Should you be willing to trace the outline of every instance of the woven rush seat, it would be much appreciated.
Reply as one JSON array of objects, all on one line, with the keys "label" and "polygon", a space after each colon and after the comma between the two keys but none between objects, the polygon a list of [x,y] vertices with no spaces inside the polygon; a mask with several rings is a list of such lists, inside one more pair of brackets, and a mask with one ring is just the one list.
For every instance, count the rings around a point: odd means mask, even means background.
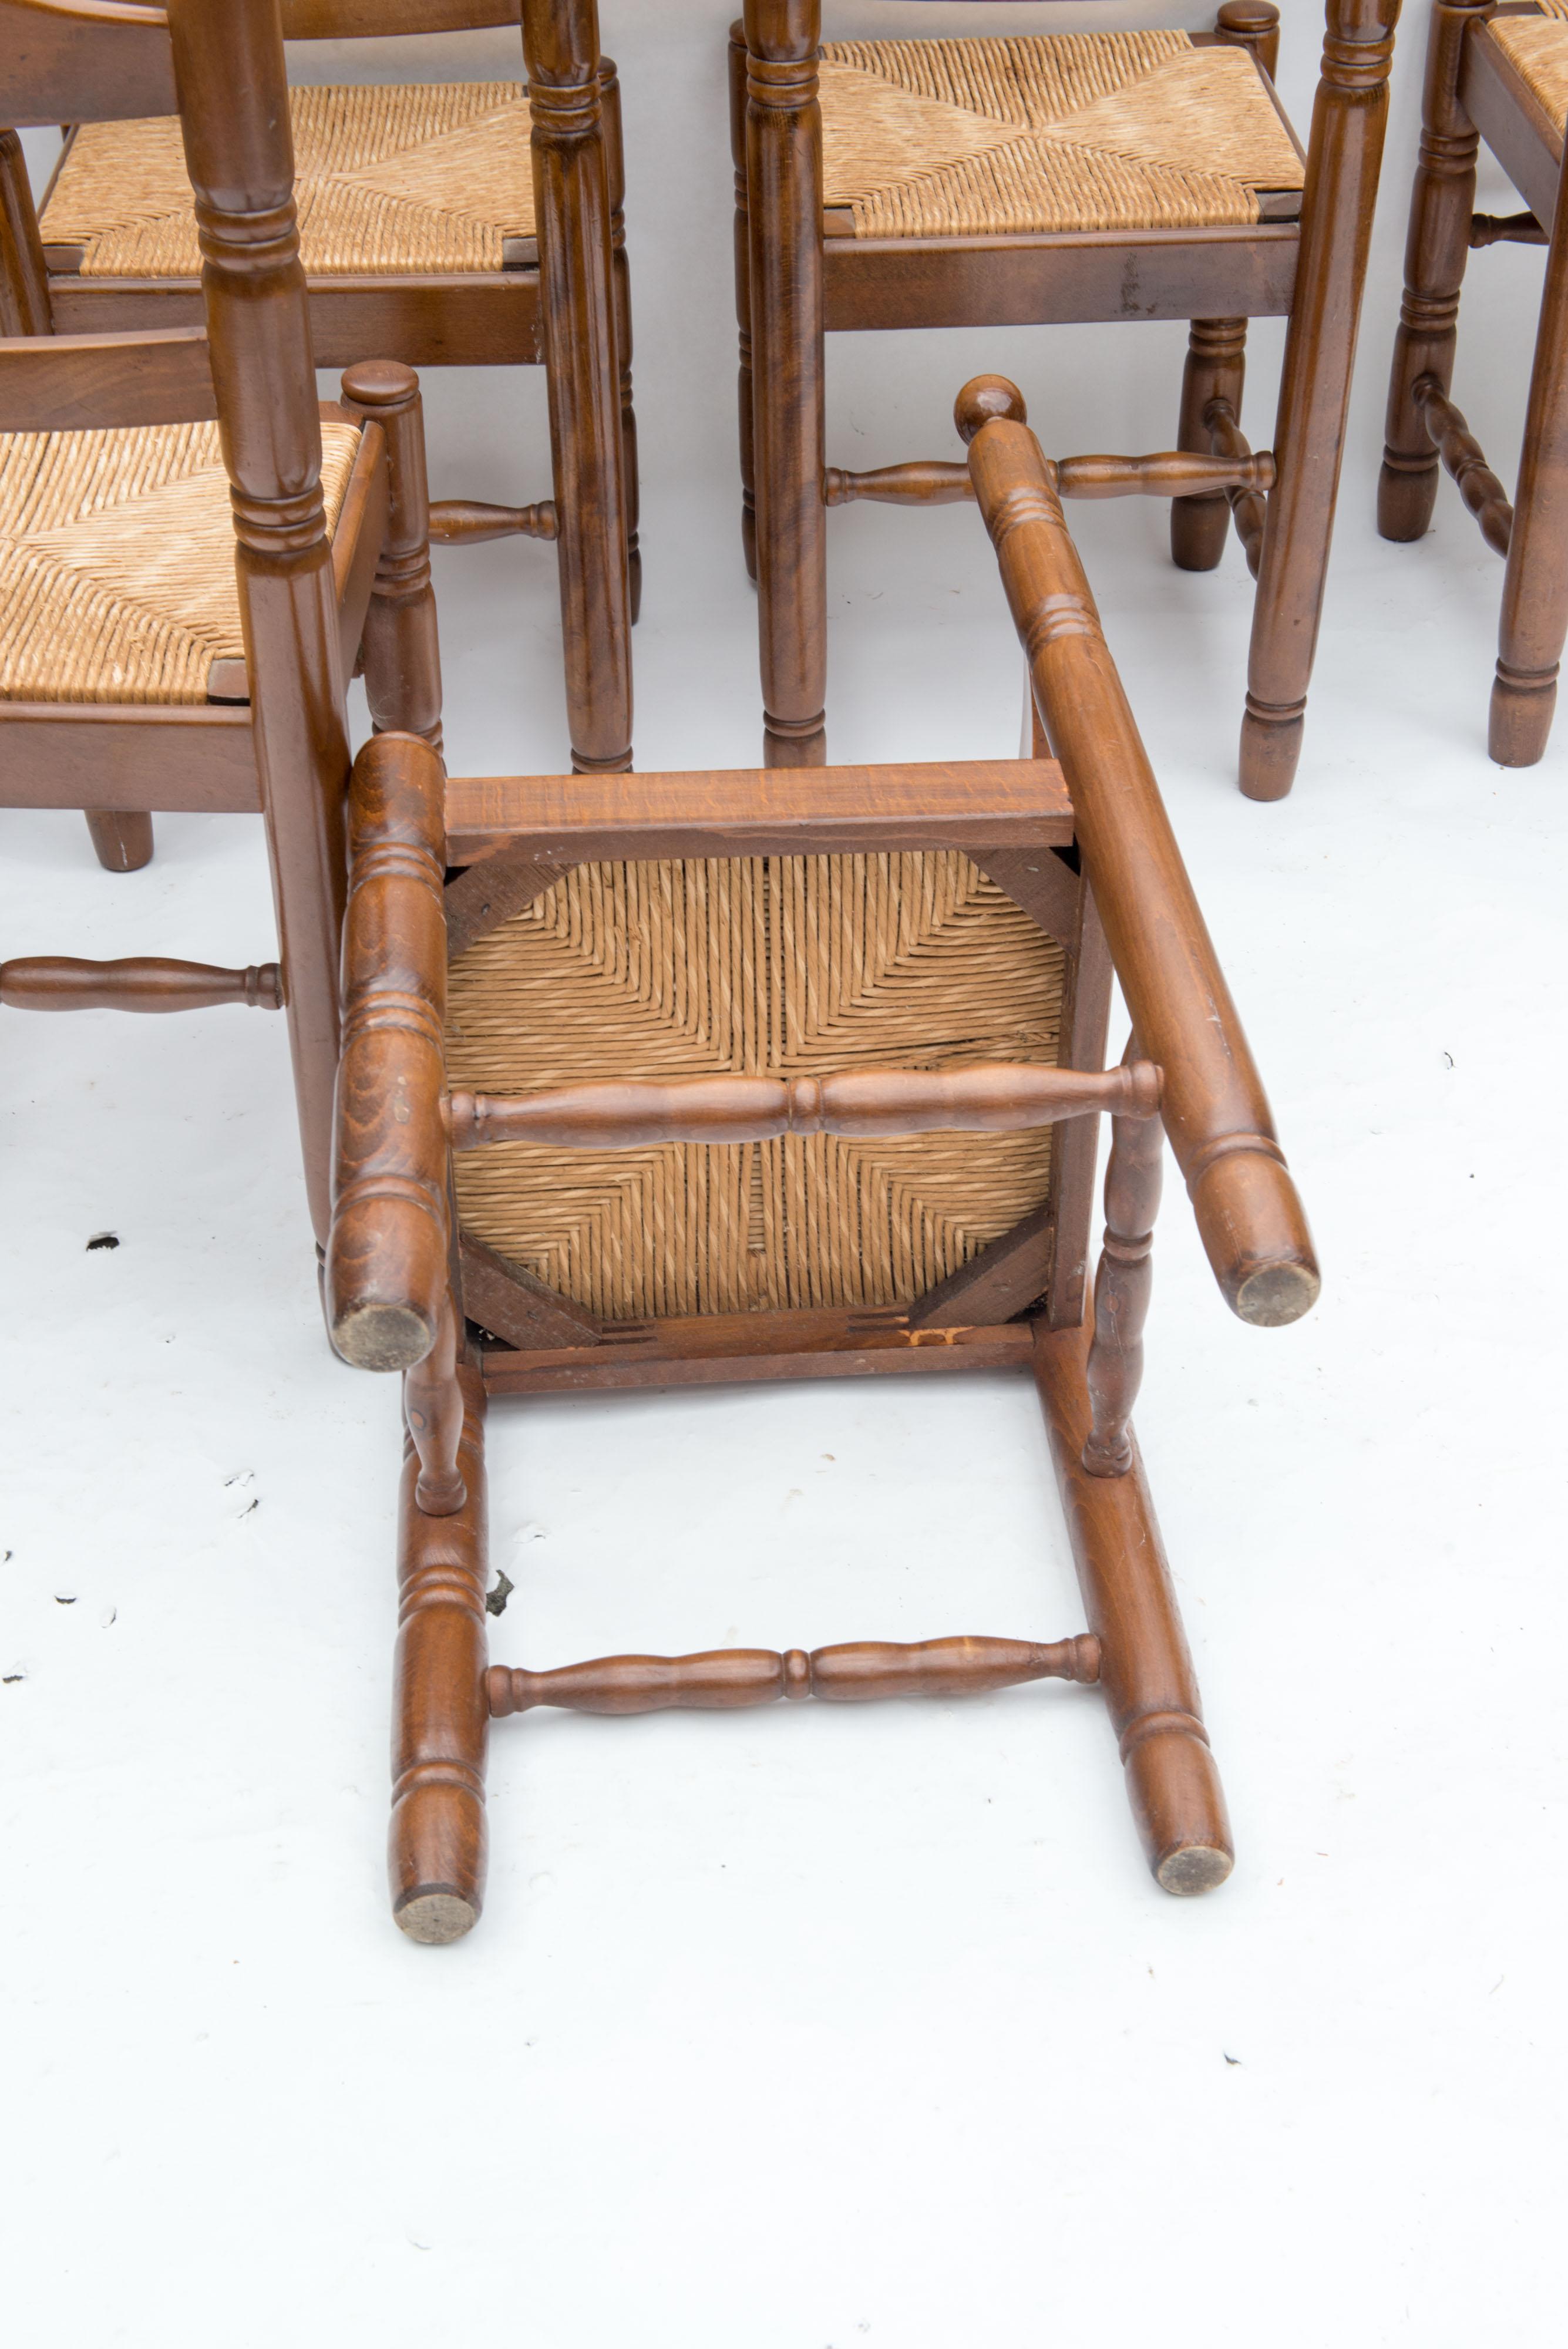
[{"label": "woven rush seat", "polygon": [[1184,33],[1151,33],[826,43],[820,75],[826,206],[848,211],[856,237],[920,237],[1245,225],[1260,219],[1258,191],[1301,189],[1303,165],[1249,56],[1232,46],[1195,46]]},{"label": "woven rush seat", "polygon": [[[0,435],[0,699],[81,703],[203,703],[213,661],[243,658],[233,513],[216,422],[82,431]],[[360,437],[356,426],[323,420],[322,482],[329,530],[335,527]]]},{"label": "woven rush seat", "polygon": [[1538,16],[1501,16],[1488,21],[1484,35],[1501,50],[1560,131],[1568,124],[1568,0],[1536,0],[1542,13]]},{"label": "woven rush seat", "polygon": [[[1057,1060],[1064,966],[1061,949],[960,853],[931,853],[582,865],[452,963],[449,981],[447,1068],[452,1087],[514,1094],[596,1079],[809,1072]],[[609,1320],[794,1307],[907,1305],[1046,1199],[1051,1130],[1002,1134],[946,1133],[873,1142],[815,1136],[727,1146],[671,1145],[600,1153],[510,1143],[458,1156],[455,1175],[461,1222],[472,1237]]]},{"label": "woven rush seat", "polygon": [[[498,271],[504,264],[503,239],[535,233],[527,103],[520,83],[306,88],[290,90],[302,259],[307,273],[359,275],[408,272],[462,274]],[[81,125],[67,151],[39,223],[45,244],[81,249],[80,275],[104,278],[196,278],[202,261],[176,117]]]}]

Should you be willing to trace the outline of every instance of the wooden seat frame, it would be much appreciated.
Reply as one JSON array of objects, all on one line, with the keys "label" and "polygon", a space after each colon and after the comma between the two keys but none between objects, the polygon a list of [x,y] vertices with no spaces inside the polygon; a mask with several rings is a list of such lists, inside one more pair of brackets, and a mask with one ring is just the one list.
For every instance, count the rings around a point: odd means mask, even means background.
[{"label": "wooden seat frame", "polygon": [[[303,40],[431,33],[520,23],[531,112],[537,239],[496,273],[312,276],[309,286],[310,329],[317,365],[339,367],[371,353],[411,367],[544,364],[548,373],[553,497],[517,509],[466,500],[436,502],[431,537],[455,545],[520,534],[555,542],[559,574],[568,720],[574,766],[615,771],[630,765],[632,715],[630,633],[640,595],[630,289],[624,235],[624,169],[617,68],[599,54],[597,0],[281,0],[285,36]],[[176,110],[161,10],[130,0],[0,0],[0,123],[25,125],[142,119]],[[201,325],[202,292],[196,280],[117,280],[47,266],[18,140],[0,129],[0,334],[61,336]],[[145,818],[104,861],[127,870],[151,854]]]},{"label": "wooden seat frame", "polygon": [[[232,1001],[286,1009],[293,1057],[309,1202],[318,1244],[327,1237],[332,1097],[339,1050],[337,975],[346,879],[345,809],[350,759],[346,681],[360,663],[374,722],[440,748],[441,677],[427,541],[428,504],[418,377],[400,363],[370,360],[347,369],[342,407],[318,410],[293,193],[284,56],[275,0],[170,0],[168,11],[143,9],[122,54],[128,80],[158,70],[175,95],[202,229],[205,326],[0,340],[0,429],[30,432],[219,420],[234,515],[236,566],[250,703],[172,706],[0,701],[0,806],[80,809],[110,826],[158,810],[264,814],[279,935],[279,963],[227,970],[153,958],[104,964],[43,956],[0,965],[0,1000],[16,1007],[167,1011]],[[27,6],[27,44],[1,54],[5,95],[73,55],[78,7]],[[335,533],[327,533],[321,491],[321,413],[359,421],[362,438]],[[2,0],[0,35],[20,33],[12,0]]]},{"label": "wooden seat frame", "polygon": [[[1276,481],[1266,500],[1250,497],[1237,520],[1258,585],[1241,750],[1241,789],[1253,799],[1282,798],[1294,780],[1322,605],[1360,306],[1382,150],[1397,0],[1326,0],[1326,33],[1299,220],[1269,217],[1253,225],[995,236],[868,238],[827,233],[821,208],[822,129],[817,91],[822,0],[749,0],[731,38],[743,536],[748,566],[759,587],[765,756],[772,763],[817,763],[826,757],[826,508],[860,497],[919,505],[933,495],[925,465],[898,466],[863,476],[825,467],[824,337],[829,331],[1154,318],[1191,320],[1178,436],[1182,450],[1245,455],[1240,422],[1248,317],[1286,316],[1289,325],[1273,448]],[[1207,492],[1172,509],[1172,556],[1184,569],[1210,570],[1220,561],[1229,523],[1226,498]],[[1248,52],[1272,96],[1280,12],[1266,0],[1226,0],[1212,37]]]},{"label": "wooden seat frame", "polygon": [[[1532,5],[1497,7],[1489,0],[1437,0],[1431,17],[1419,155],[1413,191],[1400,324],[1396,337],[1377,512],[1380,533],[1395,542],[1417,540],[1430,527],[1440,463],[1449,471],[1487,543],[1506,558],[1497,662],[1490,710],[1489,755],[1505,767],[1532,765],[1543,756],[1553,719],[1559,666],[1568,630],[1568,176],[1562,171],[1563,135],[1488,30],[1494,18],[1537,15]],[[1451,398],[1460,291],[1469,251],[1502,241],[1549,246],[1515,502],[1507,494]],[[1474,212],[1478,152],[1482,138],[1527,202],[1527,212],[1501,218]]]},{"label": "wooden seat frame", "polygon": [[[325,1284],[335,1345],[351,1363],[401,1373],[408,1443],[402,1490],[390,1882],[397,1921],[417,1940],[450,1941],[478,1919],[485,1872],[484,1767],[490,1720],[545,1703],[602,1713],[742,1706],[784,1697],[961,1694],[1054,1675],[1097,1684],[1107,1697],[1149,1863],[1169,1892],[1206,1890],[1230,1872],[1231,1839],[1191,1667],[1128,1419],[1138,1381],[1163,1134],[1170,1138],[1220,1290],[1244,1321],[1284,1324],[1310,1308],[1319,1287],[1312,1244],[1263,1095],[1064,521],[1058,469],[1044,459],[1013,386],[981,378],[961,393],[956,418],[1055,759],[981,765],[589,778],[445,779],[428,745],[388,733],[367,747],[354,767],[333,1219]],[[763,1379],[1005,1368],[1032,1371],[1040,1387],[1088,1619],[1087,1632],[1054,1644],[960,1637],[917,1645],[605,1658],[545,1672],[488,1668],[483,1422],[490,1396]],[[578,1085],[506,1101],[447,1092],[443,1067],[446,960],[483,905],[521,906],[578,860],[866,853],[961,847],[1066,948],[1067,973],[1061,1064]],[[567,1147],[1010,1129],[1060,1122],[1047,1206],[906,1310],[772,1310],[605,1327],[538,1281],[462,1247],[452,1213],[451,1153],[520,1137]],[[1098,1112],[1113,1113],[1105,1247],[1092,1292],[1085,1278]],[[1112,967],[1136,1025],[1121,1067],[1103,1067]],[[1237,469],[1187,455],[1188,486],[1224,490]]]}]

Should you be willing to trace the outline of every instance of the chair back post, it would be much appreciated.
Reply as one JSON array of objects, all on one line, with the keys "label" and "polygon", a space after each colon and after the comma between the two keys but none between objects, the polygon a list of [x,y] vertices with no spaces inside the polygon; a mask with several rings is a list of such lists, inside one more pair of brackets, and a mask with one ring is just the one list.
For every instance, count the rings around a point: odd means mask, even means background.
[{"label": "chair back post", "polygon": [[237,570],[262,804],[265,814],[308,1193],[318,1244],[328,1226],[332,1101],[338,1050],[337,962],[345,886],[343,804],[350,761],[331,553],[321,486],[321,436],[293,190],[293,158],[284,55],[276,0],[169,0],[186,168],[194,191],[212,363],[235,523]]},{"label": "chair back post", "polygon": [[630,765],[632,698],[627,500],[612,244],[613,187],[605,122],[596,0],[522,0],[523,45],[527,71],[545,350],[555,471],[558,564],[574,765],[581,771],[618,771]]},{"label": "chair back post", "polygon": [[982,377],[963,388],[955,413],[984,516],[1049,737],[1067,778],[1082,853],[1141,1050],[1164,1071],[1161,1114],[1185,1178],[1207,1254],[1226,1299],[1243,1320],[1266,1325],[1293,1321],[1314,1302],[1320,1281],[1307,1224],[1275,1138],[1266,1097],[1194,895],[1064,519],[1054,480],[1012,384]]},{"label": "chair back post", "polygon": [[1241,754],[1241,788],[1251,798],[1276,800],[1289,792],[1300,754],[1307,688],[1316,645],[1388,104],[1388,81],[1401,0],[1328,0],[1322,67],[1312,122],[1296,272],[1273,443],[1279,476],[1269,501],[1253,622]]},{"label": "chair back post", "polygon": [[754,404],[753,450],[762,672],[767,764],[822,764],[825,759],[826,571],[825,505],[824,283],[821,242],[823,172],[817,60],[821,26],[820,0],[746,0],[745,170],[748,187],[748,269],[753,379],[765,388]]}]

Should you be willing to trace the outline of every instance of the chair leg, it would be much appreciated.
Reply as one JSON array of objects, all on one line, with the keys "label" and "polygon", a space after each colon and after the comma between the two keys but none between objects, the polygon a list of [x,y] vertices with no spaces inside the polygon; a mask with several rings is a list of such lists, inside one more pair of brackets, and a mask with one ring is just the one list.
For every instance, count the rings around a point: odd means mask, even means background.
[{"label": "chair leg", "polygon": [[[1215,397],[1226,398],[1240,421],[1245,368],[1247,319],[1192,320],[1184,372],[1177,447],[1208,456],[1212,446],[1205,412]],[[1205,572],[1217,568],[1223,555],[1231,521],[1229,498],[1222,493],[1173,500],[1169,512],[1172,561],[1186,571]]]},{"label": "chair leg", "polygon": [[142,869],[152,860],[154,841],[151,815],[140,812],[88,811],[86,819],[95,853],[101,866],[109,872],[126,873]]},{"label": "chair leg", "polygon": [[738,19],[731,27],[728,56],[732,145],[734,176],[733,264],[738,337],[738,420],[742,505],[741,523],[742,552],[748,577],[757,584],[754,435],[746,158],[747,57],[744,22]]},{"label": "chair leg", "polygon": [[1300,753],[1307,691],[1318,631],[1347,412],[1351,376],[1387,110],[1387,82],[1399,0],[1331,0],[1303,211],[1302,238],[1274,442],[1279,478],[1270,498],[1259,578],[1241,749],[1241,789],[1258,801],[1283,798],[1291,788]]},{"label": "chair leg", "polygon": [[375,730],[418,734],[439,751],[441,748],[441,685],[436,610],[429,558],[429,502],[421,402],[418,375],[399,362],[369,361],[352,366],[341,378],[345,406],[380,425],[388,440],[389,491],[389,526],[379,556],[362,638],[363,672]]},{"label": "chair leg", "polygon": [[627,494],[611,233],[612,181],[600,84],[595,11],[587,0],[522,0],[523,37],[528,68],[545,352],[548,386],[568,717],[574,769],[593,771],[626,770],[631,763],[632,700]]},{"label": "chair leg", "polygon": [[639,541],[639,475],[637,429],[632,388],[633,344],[629,263],[626,253],[624,139],[618,76],[612,61],[604,58],[599,67],[610,174],[612,271],[618,357],[627,543],[628,590],[630,623],[635,626],[640,615],[642,572]]},{"label": "chair leg", "polygon": [[1474,204],[1479,138],[1459,103],[1458,89],[1466,33],[1485,9],[1486,0],[1438,0],[1431,20],[1423,103],[1423,128],[1413,194],[1406,256],[1405,290],[1389,385],[1385,451],[1377,494],[1377,527],[1385,539],[1413,542],[1429,528],[1440,471],[1438,454],[1413,391],[1422,377],[1432,378],[1446,396],[1450,388],[1456,352],[1458,316]]},{"label": "chair leg", "polygon": [[1052,1331],[1035,1324],[1034,1366],[1089,1626],[1102,1642],[1101,1679],[1125,1766],[1129,1799],[1152,1871],[1164,1890],[1179,1896],[1205,1892],[1222,1883],[1233,1866],[1233,1847],[1223,1793],[1201,1718],[1198,1689],[1137,1446],[1125,1475],[1091,1475],[1082,1464],[1092,1422],[1086,1375],[1087,1336],[1083,1329]]},{"label": "chair leg", "polygon": [[403,1467],[400,1517],[400,1619],[394,1692],[393,1799],[389,1844],[389,1879],[394,1918],[415,1941],[441,1945],[459,1939],[477,1922],[483,1906],[487,1847],[483,1791],[489,1715],[485,1682],[487,1653],[484,1595],[487,1568],[483,1382],[477,1371],[465,1365],[458,1371],[464,1403],[460,1460],[467,1497],[453,1515],[425,1515],[414,1497],[421,1464],[410,1436]]},{"label": "chair leg", "polygon": [[1559,666],[1568,628],[1568,177],[1563,173],[1545,276],[1502,600],[1499,657],[1491,698],[1489,747],[1492,761],[1508,767],[1534,765],[1544,753],[1553,718]]},{"label": "chair leg", "polygon": [[746,154],[751,326],[755,378],[763,393],[753,404],[757,568],[766,765],[825,764],[826,572],[824,492],[824,337],[820,216],[821,132],[816,60],[821,13],[818,0],[745,0],[748,65]]}]

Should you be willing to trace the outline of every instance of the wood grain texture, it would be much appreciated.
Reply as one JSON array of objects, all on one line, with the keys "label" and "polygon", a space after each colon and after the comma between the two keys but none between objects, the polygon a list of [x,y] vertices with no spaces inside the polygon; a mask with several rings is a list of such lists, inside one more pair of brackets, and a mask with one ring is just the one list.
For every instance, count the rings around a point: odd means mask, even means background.
[{"label": "wood grain texture", "polygon": [[1092,1477],[1081,1464],[1089,1428],[1085,1331],[1036,1327],[1034,1367],[1089,1628],[1100,1643],[1100,1678],[1125,1766],[1128,1795],[1151,1869],[1165,1890],[1177,1895],[1200,1894],[1222,1883],[1233,1866],[1233,1847],[1224,1797],[1203,1723],[1198,1689],[1158,1526],[1136,1449],[1126,1475]]},{"label": "wood grain texture", "polygon": [[1401,0],[1328,0],[1321,73],[1314,107],[1301,226],[1301,247],[1272,443],[1279,478],[1271,496],[1259,569],[1241,749],[1241,786],[1247,797],[1272,801],[1289,792],[1299,760],[1306,700],[1321,616],[1372,225],[1387,114],[1387,86]]},{"label": "wood grain texture", "polygon": [[411,1439],[407,1444],[401,1485],[398,1544],[400,1610],[393,1692],[392,1806],[389,1835],[389,1872],[394,1919],[411,1940],[447,1944],[471,1930],[483,1908],[487,1857],[484,1786],[489,1712],[485,1690],[487,1529],[483,1443],[484,1394],[476,1372],[465,1366],[458,1371],[464,1409],[459,1457],[465,1498],[461,1508],[446,1516],[428,1515],[415,1496],[421,1464]]},{"label": "wood grain texture", "polygon": [[1306,1223],[1273,1134],[1265,1096],[1178,848],[1122,685],[1105,647],[1097,616],[1045,460],[1023,418],[1023,398],[1001,378],[981,378],[961,393],[956,411],[1019,636],[1030,663],[1033,691],[1072,792],[1080,849],[1121,985],[1144,1048],[1164,1072],[1162,1116],[1188,1184],[1200,1234],[1223,1294],[1241,1319],[1265,1324],[1295,1319],[1314,1302],[1320,1282]]},{"label": "wood grain texture", "polygon": [[1094,1475],[1123,1475],[1132,1465],[1130,1422],[1143,1371],[1143,1336],[1150,1297],[1153,1230],[1159,1202],[1164,1134],[1157,1121],[1114,1117],[1105,1186],[1106,1230],[1094,1288],[1093,1333],[1085,1375],[1091,1405],[1091,1424],[1081,1458],[1085,1471]]},{"label": "wood grain texture", "polygon": [[463,1311],[470,1321],[518,1350],[566,1348],[596,1344],[601,1333],[601,1323],[590,1311],[547,1286],[524,1267],[509,1260],[466,1233],[460,1235],[459,1245]]},{"label": "wood grain texture", "polygon": [[611,170],[606,138],[596,8],[592,0],[522,0],[550,417],[567,704],[574,767],[593,771],[618,771],[630,765],[632,711],[626,460],[611,224]]},{"label": "wood grain texture", "polygon": [[12,1008],[36,1010],[113,1009],[142,1013],[175,1012],[234,1004],[273,1009],[283,1009],[282,974],[276,963],[232,968],[159,957],[131,957],[102,962],[49,956],[15,958],[0,965],[0,1002]]},{"label": "wood grain texture", "polygon": [[1391,376],[1377,511],[1380,533],[1394,541],[1419,538],[1429,525],[1438,485],[1438,459],[1416,393],[1417,383],[1428,380],[1446,396],[1452,382],[1459,299],[1469,245],[1479,147],[1479,134],[1459,103],[1459,90],[1468,29],[1483,20],[1488,0],[1436,0],[1431,16],[1425,74],[1422,126],[1405,257],[1405,287]]},{"label": "wood grain texture", "polygon": [[82,430],[109,427],[212,420],[219,414],[204,328],[193,326],[133,334],[41,335],[33,338],[0,342],[0,430],[17,432]]},{"label": "wood grain texture", "polygon": [[677,1657],[615,1655],[540,1672],[493,1667],[486,1676],[491,1715],[498,1719],[545,1706],[607,1715],[626,1715],[669,1710],[731,1711],[784,1700],[816,1699],[838,1702],[980,1695],[1051,1677],[1093,1685],[1098,1674],[1098,1642],[1082,1635],[1051,1644],[963,1636],[909,1644],[859,1642],[805,1651],[727,1650]]},{"label": "wood grain texture", "polygon": [[325,1299],[334,1344],[342,1358],[362,1369],[406,1371],[421,1361],[436,1342],[449,1289],[448,1156],[441,1116],[446,966],[441,916],[441,765],[434,751],[417,737],[389,734],[373,738],[355,761],[350,797],[351,874],[343,942],[343,1048],[337,1081],[331,1222],[325,1262]]},{"label": "wood grain texture", "polygon": [[0,121],[20,127],[171,115],[178,110],[168,20],[163,8],[130,0],[0,0]]},{"label": "wood grain texture", "polygon": [[255,813],[262,808],[249,708],[0,702],[0,803],[41,808]]},{"label": "wood grain texture", "polygon": [[481,1361],[486,1389],[494,1395],[745,1383],[796,1379],[1027,1369],[1032,1347],[1028,1324],[916,1327],[909,1317],[892,1312],[818,1309],[664,1319],[639,1325],[606,1323],[593,1346],[485,1351]]},{"label": "wood grain texture", "polygon": [[674,1143],[724,1144],[818,1133],[863,1138],[944,1131],[1011,1133],[1112,1110],[1127,1116],[1153,1116],[1158,1109],[1159,1070],[1140,1062],[1096,1074],[1017,1063],[980,1064],[939,1071],[880,1071],[774,1078],[732,1075],[659,1081],[595,1082],[510,1098],[453,1092],[448,1104],[448,1128],[454,1151],[521,1141],[564,1148],[636,1149]]},{"label": "wood grain texture", "polygon": [[558,866],[598,859],[867,852],[961,846],[979,855],[990,847],[1069,845],[1073,836],[1073,811],[1060,771],[1051,761],[981,761],[879,768],[829,768],[805,774],[792,769],[629,775],[601,782],[590,776],[449,778],[446,794],[447,850],[454,864],[471,864],[503,847]]}]

